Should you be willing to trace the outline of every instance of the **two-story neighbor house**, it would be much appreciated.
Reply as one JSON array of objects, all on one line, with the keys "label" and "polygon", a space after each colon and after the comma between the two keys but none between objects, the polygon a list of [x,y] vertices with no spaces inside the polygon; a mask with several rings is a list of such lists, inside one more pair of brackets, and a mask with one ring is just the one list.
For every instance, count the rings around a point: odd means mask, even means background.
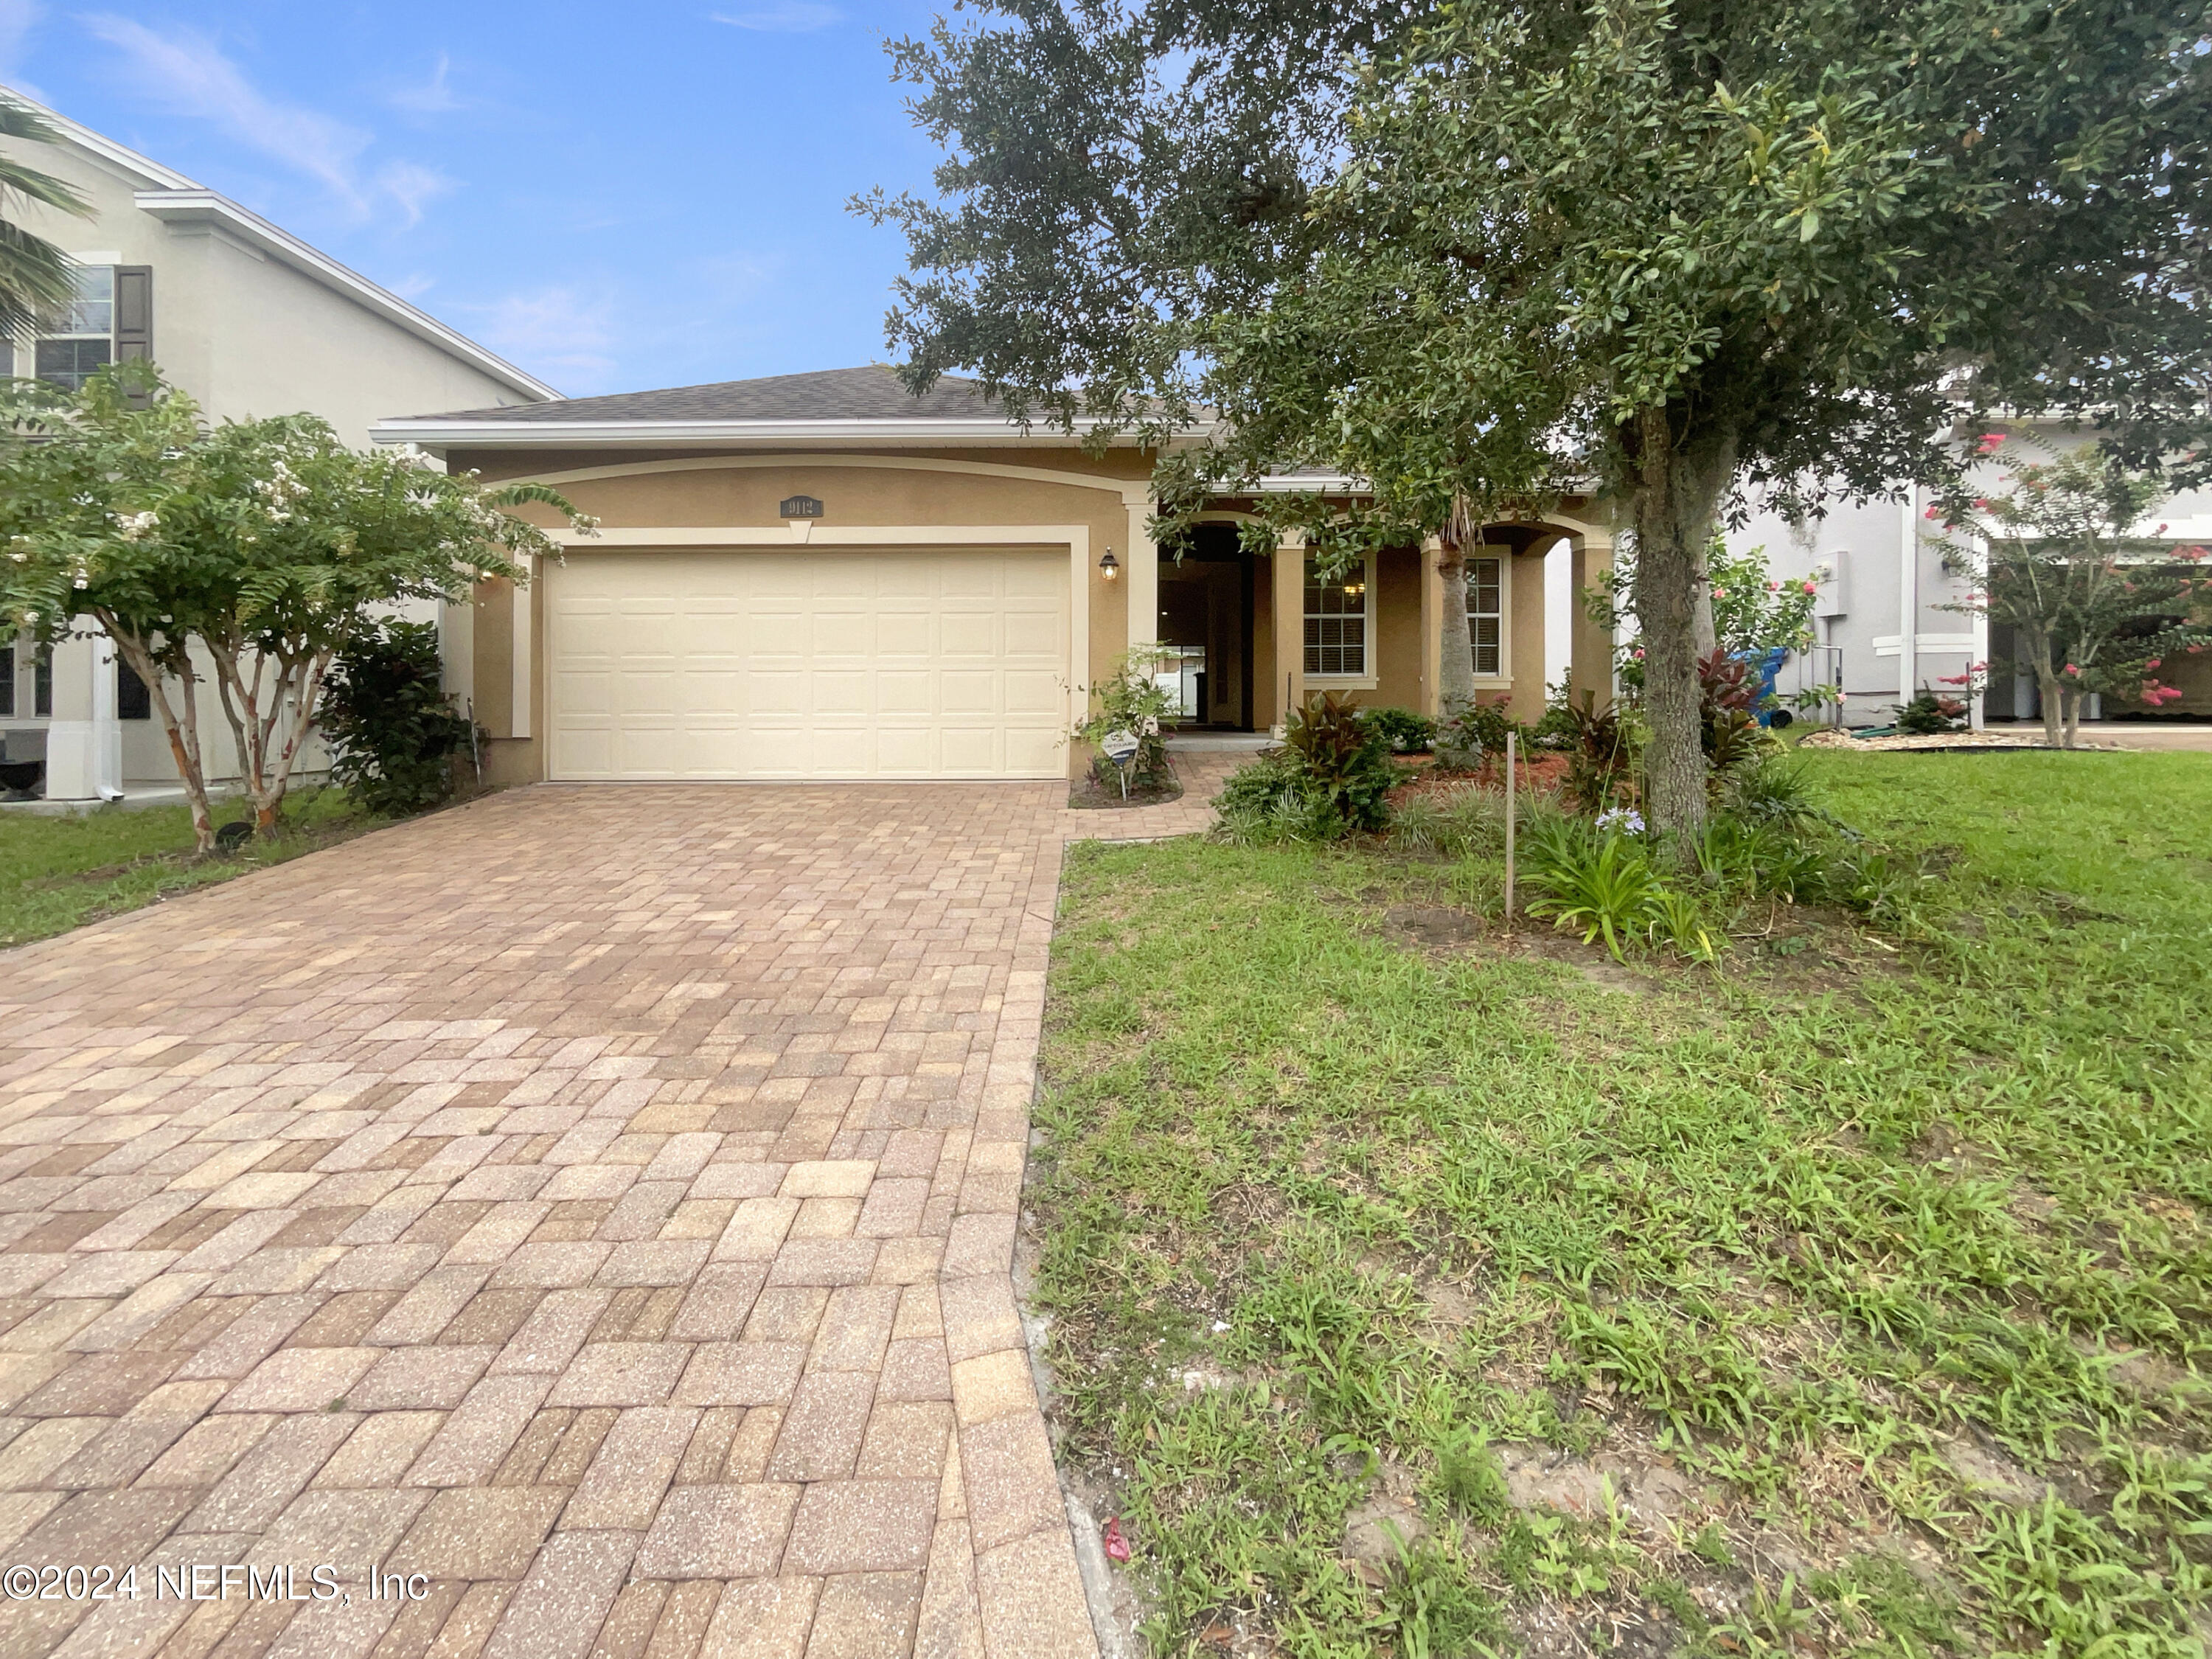
[{"label": "two-story neighbor house", "polygon": [[[1251,501],[1218,500],[1179,556],[1150,540],[1152,455],[1129,444],[1090,454],[1079,436],[1019,429],[970,382],[945,378],[917,400],[887,368],[869,368],[384,421],[378,439],[413,444],[491,479],[541,479],[602,522],[525,587],[491,585],[467,618],[447,619],[448,665],[493,738],[490,769],[501,780],[1061,777],[1089,763],[1068,735],[1093,686],[1131,646],[1164,646],[1176,653],[1189,720],[1220,728],[1267,731],[1310,692],[1340,689],[1364,704],[1436,711],[1443,582],[1421,548],[1389,549],[1325,581],[1296,544],[1252,556],[1238,545]],[[1477,685],[1533,720],[1544,704],[1545,559],[1569,560],[1577,587],[1595,580],[1611,562],[1611,532],[1589,502],[1571,500],[1544,521],[1492,526],[1466,594]],[[1610,686],[1610,641],[1578,621],[1571,641],[1576,684]],[[1350,481],[1297,476],[1269,486],[1342,494]]]},{"label": "two-story neighbor house", "polygon": [[[2039,701],[2032,675],[2008,672],[2015,655],[2008,629],[1993,626],[1963,607],[1973,575],[1952,557],[1952,546],[1927,515],[1928,492],[1900,485],[1895,500],[1835,504],[1824,514],[1795,525],[1773,512],[1759,512],[1727,538],[1734,550],[1764,547],[1771,574],[1787,579],[1820,578],[1815,625],[1821,644],[1784,672],[1782,689],[1817,683],[1838,684],[1846,690],[1845,720],[1854,726],[1888,725],[1898,704],[1924,689],[1956,692],[1955,680],[1976,663],[1994,662],[1997,671],[1974,707],[1975,723],[2039,720]],[[2154,512],[2125,555],[2149,564],[2166,562],[2176,544],[2212,544],[2212,490],[2179,493]],[[1974,476],[1992,491],[2004,488],[2004,475],[2021,459],[2044,459],[2094,435],[2042,421],[2000,423],[2011,443],[1977,467]],[[2165,719],[2198,721],[2212,716],[2212,656],[2166,664],[2163,674],[2184,696],[2161,711]],[[2086,719],[2140,718],[2142,711],[2091,701]]]},{"label": "two-story neighbor house", "polygon": [[[42,112],[64,136],[60,143],[23,147],[25,161],[76,186],[94,210],[84,219],[32,205],[21,216],[24,228],[63,247],[78,265],[78,297],[65,314],[48,319],[37,340],[13,348],[12,373],[73,386],[103,363],[147,357],[198,401],[210,421],[310,411],[325,417],[349,443],[367,443],[374,420],[398,410],[457,404],[525,405],[556,397],[551,387],[215,191],[11,92],[5,94]],[[0,727],[8,759],[44,759],[46,797],[79,800],[173,784],[176,773],[144,690],[100,639],[66,641],[45,657],[22,641],[0,642]],[[211,776],[236,770],[225,733],[210,731]]]}]

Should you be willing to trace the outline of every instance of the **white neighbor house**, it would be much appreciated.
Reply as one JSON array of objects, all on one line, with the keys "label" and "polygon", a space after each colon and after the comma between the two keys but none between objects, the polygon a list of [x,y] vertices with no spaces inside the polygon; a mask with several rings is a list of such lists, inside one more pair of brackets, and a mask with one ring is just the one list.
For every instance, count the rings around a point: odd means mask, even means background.
[{"label": "white neighbor house", "polygon": [[[2009,658],[2009,640],[1991,637],[1985,620],[1954,609],[1972,586],[1968,573],[1952,568],[1939,525],[1925,516],[1929,496],[1925,490],[1905,490],[1899,499],[1834,507],[1824,515],[1795,526],[1774,512],[1759,513],[1725,538],[1733,552],[1764,546],[1771,576],[1800,580],[1824,570],[1814,623],[1821,644],[1784,665],[1777,685],[1785,696],[1802,685],[1839,683],[1846,695],[1843,720],[1853,726],[1887,726],[1899,705],[1925,688],[1959,696],[1960,688],[1940,684],[1976,664]],[[2017,459],[2048,459],[2051,452],[2087,441],[2046,422],[1999,422],[1993,429],[2016,435],[2016,441],[1976,470],[1993,490]],[[2212,491],[2177,495],[2151,516],[2166,527],[2156,544],[2212,543]],[[2035,686],[2027,676],[1993,677],[1974,708],[1974,723],[2040,718]],[[2169,666],[2165,674],[2185,696],[2164,711],[2166,719],[2212,717],[2212,659]],[[2136,712],[2100,707],[2093,698],[2082,711],[2085,720]]]},{"label": "white neighbor house", "polygon": [[[0,369],[52,380],[72,387],[103,362],[148,357],[199,403],[210,422],[308,411],[326,418],[346,442],[366,447],[372,422],[398,411],[542,402],[556,392],[403,300],[214,191],[9,91],[5,95],[40,111],[64,136],[60,143],[15,146],[21,161],[74,185],[95,210],[85,219],[31,204],[22,226],[66,250],[80,267],[79,301],[30,343],[0,343]],[[42,660],[26,640],[0,643],[0,727],[6,759],[44,759],[46,798],[83,801],[175,786],[177,771],[143,690],[101,639],[70,639]],[[211,779],[236,773],[227,731],[204,730]]]}]

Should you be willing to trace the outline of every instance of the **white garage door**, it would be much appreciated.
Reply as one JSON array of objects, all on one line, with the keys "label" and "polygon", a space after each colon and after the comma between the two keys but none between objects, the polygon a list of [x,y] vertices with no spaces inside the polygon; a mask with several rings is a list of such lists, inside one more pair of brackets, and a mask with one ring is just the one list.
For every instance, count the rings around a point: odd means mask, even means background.
[{"label": "white garage door", "polygon": [[1034,778],[1064,776],[1069,629],[1066,553],[975,550],[608,552],[576,549],[548,572],[550,777],[568,781],[818,778]]}]

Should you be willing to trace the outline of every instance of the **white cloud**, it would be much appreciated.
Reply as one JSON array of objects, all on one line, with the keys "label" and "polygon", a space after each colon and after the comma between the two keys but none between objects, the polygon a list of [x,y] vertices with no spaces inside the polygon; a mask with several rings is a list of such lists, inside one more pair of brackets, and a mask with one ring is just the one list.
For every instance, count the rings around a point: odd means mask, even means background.
[{"label": "white cloud", "polygon": [[365,216],[368,204],[357,179],[356,161],[374,135],[317,112],[268,99],[208,38],[186,30],[167,37],[131,19],[96,13],[83,19],[88,30],[120,53],[128,78],[148,100],[171,112],[210,120],[239,141],[319,182],[352,212]]},{"label": "white cloud", "polygon": [[507,295],[485,307],[467,308],[483,316],[472,331],[495,350],[537,371],[592,377],[604,375],[615,369],[614,298],[607,293],[589,294],[570,286],[558,285]]},{"label": "white cloud", "polygon": [[464,100],[452,91],[448,83],[451,65],[448,55],[441,52],[428,82],[393,91],[387,99],[394,106],[416,114],[432,114],[459,110],[465,106]]},{"label": "white cloud", "polygon": [[709,14],[712,21],[744,29],[761,32],[803,33],[821,29],[842,20],[843,14],[836,7],[811,0],[772,0],[769,4],[743,12]]},{"label": "white cloud", "polygon": [[375,179],[377,190],[398,205],[410,228],[420,222],[423,207],[431,201],[456,189],[457,182],[429,167],[404,161],[394,161],[380,168]]},{"label": "white cloud", "polygon": [[375,135],[309,108],[268,97],[208,37],[187,29],[163,34],[131,19],[96,13],[82,20],[94,36],[118,52],[127,82],[149,103],[167,112],[209,121],[235,140],[318,183],[344,211],[356,219],[369,218],[378,201],[389,201],[409,228],[418,222],[427,203],[455,189],[455,182],[429,167],[399,159],[384,163],[372,177],[364,177],[362,158]]},{"label": "white cloud", "polygon": [[35,0],[0,0],[0,77],[40,102],[48,101],[18,72],[28,36],[44,16],[44,7]]}]

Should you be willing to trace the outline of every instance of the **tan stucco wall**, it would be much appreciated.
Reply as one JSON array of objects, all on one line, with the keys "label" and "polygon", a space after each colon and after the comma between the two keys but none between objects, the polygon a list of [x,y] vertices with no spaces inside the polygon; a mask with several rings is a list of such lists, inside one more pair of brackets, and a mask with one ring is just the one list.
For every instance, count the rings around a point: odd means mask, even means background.
[{"label": "tan stucco wall", "polygon": [[1359,696],[1362,705],[1371,708],[1401,708],[1418,711],[1422,706],[1422,625],[1420,596],[1421,556],[1416,548],[1386,549],[1376,555],[1376,689]]},{"label": "tan stucco wall", "polygon": [[[1108,457],[1113,466],[1065,450],[991,451],[902,451],[837,457],[836,463],[765,455],[662,458],[686,464],[666,471],[607,452],[563,452],[554,457],[454,453],[448,465],[480,470],[488,477],[547,479],[579,508],[610,529],[781,527],[779,503],[794,495],[813,495],[824,504],[818,526],[1082,526],[1091,544],[1085,564],[1089,631],[1073,668],[1082,684],[1092,684],[1127,647],[1127,580],[1108,584],[1098,573],[1097,562],[1109,545],[1127,569],[1131,518],[1121,481],[1140,491],[1150,466],[1141,457]],[[550,651],[543,603],[530,604],[532,717],[528,738],[511,738],[514,597],[503,589],[479,595],[471,631],[477,718],[494,735],[498,775],[514,779],[542,777]],[[882,465],[892,454],[898,459],[1032,468],[1097,478],[1106,487],[935,469],[918,471]],[[1080,774],[1089,759],[1071,744],[1071,774]],[[577,560],[592,556],[587,540],[568,556]],[[626,469],[613,476],[574,477],[610,467]],[[532,516],[550,526],[554,515],[533,508]]]},{"label": "tan stucco wall", "polygon": [[[1509,707],[1513,719],[1532,723],[1542,717],[1545,703],[1545,553],[1516,555],[1511,560],[1510,647],[1510,698]],[[1561,557],[1566,557],[1565,544],[1558,544]]]}]

